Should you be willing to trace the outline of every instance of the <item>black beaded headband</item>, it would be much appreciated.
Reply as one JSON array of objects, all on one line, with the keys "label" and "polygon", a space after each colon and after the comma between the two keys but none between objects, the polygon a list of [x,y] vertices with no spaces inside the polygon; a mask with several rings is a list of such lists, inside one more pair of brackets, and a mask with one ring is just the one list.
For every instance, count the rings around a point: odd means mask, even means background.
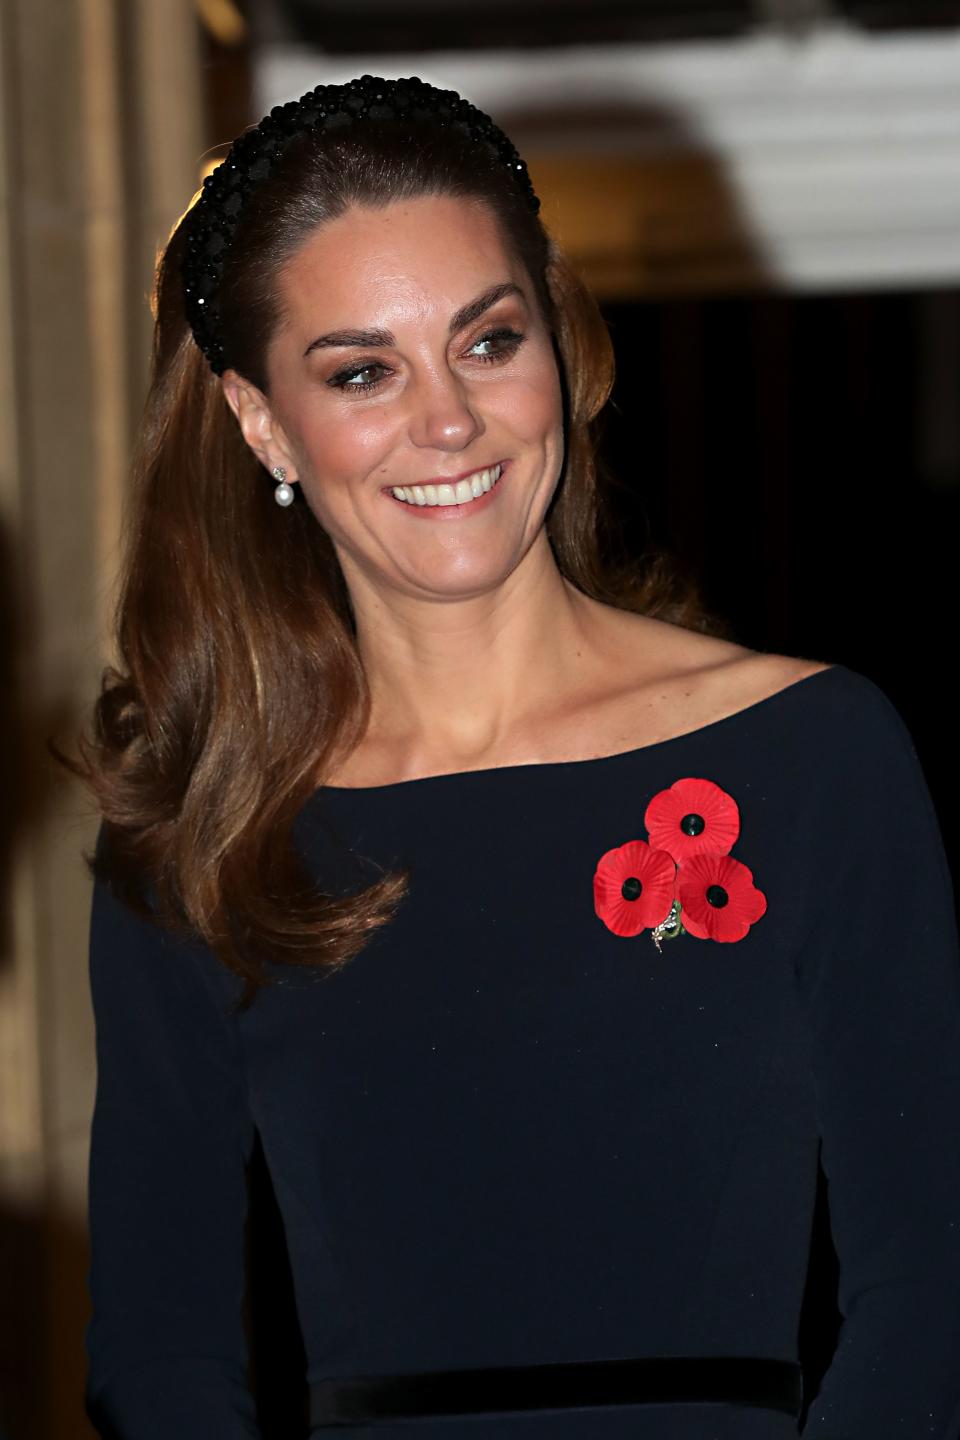
[{"label": "black beaded headband", "polygon": [[343,85],[320,85],[297,100],[274,108],[256,127],[242,134],[232,146],[224,162],[205,179],[201,193],[186,219],[186,246],[182,267],[184,306],[195,340],[217,375],[227,369],[218,299],[218,292],[225,261],[242,216],[254,191],[270,174],[288,141],[299,133],[337,130],[363,120],[428,120],[452,126],[487,148],[514,176],[535,214],[540,206],[525,164],[510,141],[489,116],[452,91],[438,89],[418,78],[388,79],[367,75]]}]

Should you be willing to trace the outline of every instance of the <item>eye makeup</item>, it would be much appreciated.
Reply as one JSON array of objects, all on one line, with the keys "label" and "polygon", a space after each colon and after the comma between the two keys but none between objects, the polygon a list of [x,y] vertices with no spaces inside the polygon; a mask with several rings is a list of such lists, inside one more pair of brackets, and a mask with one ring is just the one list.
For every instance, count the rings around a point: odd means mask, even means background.
[{"label": "eye makeup", "polygon": [[[476,354],[475,358],[483,364],[500,364],[506,362],[516,354],[527,336],[509,326],[499,326],[486,331],[473,342],[466,354],[472,353],[479,345],[496,344],[497,348],[490,353]],[[358,377],[374,371],[389,373],[390,368],[381,361],[370,357],[350,364],[334,372],[325,383],[332,388],[350,392],[369,392],[383,383],[383,377],[361,382]]]}]

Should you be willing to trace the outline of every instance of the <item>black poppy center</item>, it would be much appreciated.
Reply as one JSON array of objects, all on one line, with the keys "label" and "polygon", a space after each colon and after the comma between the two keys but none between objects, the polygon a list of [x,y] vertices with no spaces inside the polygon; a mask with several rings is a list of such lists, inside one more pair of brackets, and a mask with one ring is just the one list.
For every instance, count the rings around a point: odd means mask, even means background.
[{"label": "black poppy center", "polygon": [[624,899],[631,901],[636,900],[642,894],[643,886],[641,880],[634,875],[625,879],[621,888],[621,894]]},{"label": "black poppy center", "polygon": [[706,828],[706,823],[703,817],[696,813],[691,813],[686,815],[681,819],[680,824],[681,831],[686,835],[691,837],[695,837],[701,834]]},{"label": "black poppy center", "polygon": [[729,898],[727,891],[721,886],[715,884],[708,887],[706,891],[706,898],[709,904],[716,908],[722,908],[728,904]]}]

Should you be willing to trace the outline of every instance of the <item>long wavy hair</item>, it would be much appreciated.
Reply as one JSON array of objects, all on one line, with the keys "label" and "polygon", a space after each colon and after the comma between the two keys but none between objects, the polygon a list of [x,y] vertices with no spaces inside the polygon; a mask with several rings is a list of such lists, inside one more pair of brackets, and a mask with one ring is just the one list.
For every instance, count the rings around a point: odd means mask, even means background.
[{"label": "long wavy hair", "polygon": [[[322,777],[363,738],[370,698],[358,652],[350,599],[333,544],[302,498],[284,510],[273,502],[273,483],[248,447],[185,318],[180,272],[185,230],[181,220],[158,263],[151,381],[134,456],[113,637],[119,664],[106,666],[91,719],[73,757],[58,757],[91,788],[104,823],[91,870],[135,909],[162,925],[202,940],[244,981],[241,1005],[249,1004],[275,964],[341,967],[392,917],[408,886],[409,872],[387,873],[351,895],[324,893],[308,872],[294,842],[293,822]],[[245,213],[222,279],[221,308],[229,364],[269,395],[264,356],[277,319],[277,272],[314,230],[355,204],[374,207],[421,195],[460,196],[489,205],[507,245],[522,261],[554,337],[564,396],[566,457],[545,525],[561,575],[591,598],[693,628],[711,628],[689,583],[680,579],[659,553],[630,559],[617,551],[618,529],[596,461],[596,423],[613,385],[613,351],[599,308],[508,174],[459,132],[421,121],[368,123],[361,128],[295,137]]]}]

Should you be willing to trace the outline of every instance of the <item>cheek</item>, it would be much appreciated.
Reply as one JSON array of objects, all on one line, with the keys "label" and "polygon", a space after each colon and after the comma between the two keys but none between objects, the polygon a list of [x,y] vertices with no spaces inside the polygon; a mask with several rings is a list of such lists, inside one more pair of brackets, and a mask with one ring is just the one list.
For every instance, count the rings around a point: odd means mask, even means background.
[{"label": "cheek", "polygon": [[547,336],[538,336],[531,340],[531,348],[510,376],[506,376],[500,399],[503,419],[508,420],[514,432],[530,443],[550,443],[563,428],[563,401],[560,375],[556,357]]},{"label": "cheek", "polygon": [[558,376],[554,372],[532,376],[521,385],[506,387],[502,399],[501,415],[510,425],[514,433],[531,442],[547,441],[562,430],[563,418],[561,391]]},{"label": "cheek", "polygon": [[367,475],[388,454],[395,440],[396,422],[386,409],[365,409],[363,414],[331,413],[311,421],[302,431],[300,447],[311,473],[319,479],[334,483],[339,478],[348,479]]}]

